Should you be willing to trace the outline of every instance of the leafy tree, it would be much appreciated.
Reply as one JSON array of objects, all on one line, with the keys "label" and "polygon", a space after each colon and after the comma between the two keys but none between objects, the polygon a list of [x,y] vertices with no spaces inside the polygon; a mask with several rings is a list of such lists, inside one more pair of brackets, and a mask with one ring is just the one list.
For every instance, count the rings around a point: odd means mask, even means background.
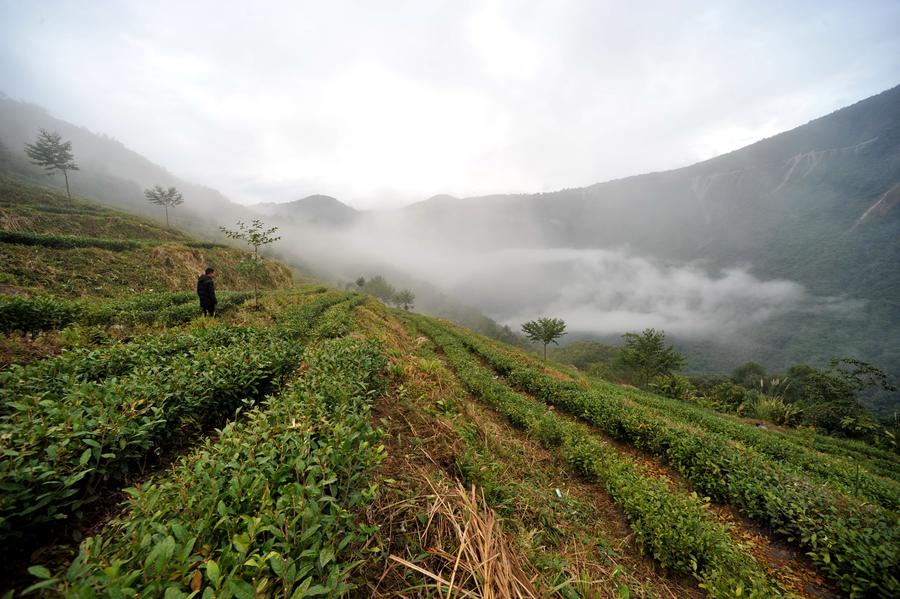
[{"label": "leafy tree", "polygon": [[360,277],[364,282],[362,289],[364,292],[374,296],[383,302],[388,303],[392,302],[398,291],[381,275],[377,275],[366,281]]},{"label": "leafy tree", "polygon": [[280,236],[273,236],[279,227],[266,228],[261,220],[255,219],[248,225],[241,221],[237,221],[238,229],[232,230],[225,227],[219,228],[228,238],[245,241],[254,251],[247,260],[241,262],[238,267],[243,272],[249,275],[253,282],[256,307],[259,308],[259,295],[258,284],[262,274],[265,270],[260,253],[260,248],[281,239]]},{"label": "leafy tree", "polygon": [[830,432],[839,432],[849,436],[862,437],[870,436],[878,427],[866,409],[859,403],[857,396],[860,391],[872,387],[879,387],[888,391],[895,391],[894,387],[889,384],[887,376],[882,370],[870,364],[851,358],[833,359],[828,370],[818,370],[805,365],[798,365],[791,368],[788,374],[794,376],[795,390],[792,397],[802,405],[804,410],[804,422]]},{"label": "leafy tree", "polygon": [[144,191],[145,198],[150,202],[154,204],[164,206],[165,210],[167,228],[169,225],[168,208],[182,204],[184,200],[182,194],[174,187],[170,187],[165,189],[158,184],[152,188]]},{"label": "leafy tree", "polygon": [[25,152],[35,165],[44,167],[49,175],[58,170],[62,172],[65,179],[67,195],[71,201],[71,197],[67,173],[71,170],[79,170],[72,153],[70,141],[63,142],[59,133],[51,132],[41,129],[35,144],[25,144]]},{"label": "leafy tree", "polygon": [[750,388],[758,389],[764,386],[767,376],[766,370],[761,364],[751,361],[737,367],[733,372],[731,377],[734,382],[749,389]]},{"label": "leafy tree", "polygon": [[400,307],[407,311],[411,309],[415,300],[415,294],[411,290],[405,289],[398,292],[394,297],[394,302]]},{"label": "leafy tree", "polygon": [[356,286],[360,288],[360,289],[364,288],[366,284],[366,279],[361,276],[357,278],[355,282]]},{"label": "leafy tree", "polygon": [[562,319],[552,318],[539,318],[534,321],[529,321],[522,324],[522,330],[530,341],[543,343],[544,358],[546,361],[547,355],[547,345],[551,342],[558,345],[557,339],[566,334],[565,330],[566,326]]},{"label": "leafy tree", "polygon": [[627,333],[623,335],[625,342],[621,355],[623,363],[635,369],[641,376],[642,385],[646,386],[656,375],[666,375],[681,368],[684,363],[684,357],[671,346],[665,348],[665,332],[649,328],[640,333]]}]

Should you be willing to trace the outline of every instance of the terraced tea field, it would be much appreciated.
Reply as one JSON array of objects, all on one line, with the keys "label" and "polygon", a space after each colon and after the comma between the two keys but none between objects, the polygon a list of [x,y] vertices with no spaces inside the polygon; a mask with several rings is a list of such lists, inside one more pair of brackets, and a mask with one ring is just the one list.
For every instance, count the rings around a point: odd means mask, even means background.
[{"label": "terraced tea field", "polygon": [[[222,292],[218,319],[200,317],[195,295],[180,278],[168,290],[130,289],[115,281],[88,293],[99,277],[81,264],[86,259],[134,271],[143,253],[155,252],[151,278],[162,281],[170,257],[192,252],[193,259],[228,258],[232,249],[201,242],[82,203],[64,205],[51,193],[0,181],[0,190],[23,201],[0,203],[7,294],[0,296],[0,535],[0,597],[295,598],[308,596],[443,597],[895,597],[900,595],[900,456],[859,442],[800,432],[766,430],[699,406],[596,380],[439,320],[387,308],[373,298],[310,284],[274,289],[288,270],[274,262],[258,309],[244,292]],[[26,265],[45,259],[46,277]],[[134,241],[113,237],[119,229],[137,234]]]}]

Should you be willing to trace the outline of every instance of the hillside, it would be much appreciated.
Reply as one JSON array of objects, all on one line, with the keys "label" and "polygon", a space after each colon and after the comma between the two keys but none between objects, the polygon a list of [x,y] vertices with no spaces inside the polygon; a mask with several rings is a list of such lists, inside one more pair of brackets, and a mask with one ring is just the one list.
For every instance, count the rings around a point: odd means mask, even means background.
[{"label": "hillside", "polygon": [[[111,209],[80,199],[68,200],[64,193],[0,176],[0,281],[4,293],[51,293],[74,297],[87,296],[115,297],[141,292],[192,291],[198,276],[207,265],[217,268],[217,283],[222,290],[247,290],[252,285],[236,266],[247,254],[238,248],[195,239],[176,229],[168,229],[154,221]],[[291,271],[279,263],[268,261],[261,281],[264,287],[282,287],[291,283]]]},{"label": "hillside", "polygon": [[[3,267],[17,294],[40,288],[43,296],[3,296],[4,342],[12,363],[0,369],[0,581],[17,598],[29,587],[43,596],[251,597],[448,595],[577,598],[639,596],[781,597],[897,596],[900,555],[900,459],[894,451],[802,430],[777,428],[593,378],[473,333],[449,322],[386,307],[371,297],[308,284],[291,287],[285,266],[269,264],[270,287],[257,307],[243,294],[227,295],[226,308],[216,320],[199,316],[192,291],[162,293],[150,287],[176,267],[172,253],[226,263],[240,254],[81,200],[69,202],[53,191],[3,180],[3,235],[25,235],[30,245],[2,242],[10,257],[36,252],[27,264],[60,260],[74,286],[51,276],[43,286]],[[102,291],[89,288],[95,271],[127,265],[128,279],[106,278]],[[9,317],[37,309],[24,331],[8,331]],[[45,344],[41,356],[22,349],[28,344]],[[133,237],[139,247],[116,247]],[[51,248],[61,240],[79,247]]]}]

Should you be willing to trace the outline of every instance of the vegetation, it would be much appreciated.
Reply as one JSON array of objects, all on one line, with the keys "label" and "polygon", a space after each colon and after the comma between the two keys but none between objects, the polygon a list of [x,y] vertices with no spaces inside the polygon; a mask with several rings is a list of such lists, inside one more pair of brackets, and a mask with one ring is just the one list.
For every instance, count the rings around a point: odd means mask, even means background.
[{"label": "vegetation", "polygon": [[238,229],[234,230],[223,227],[219,228],[228,238],[245,241],[253,250],[251,256],[237,265],[240,271],[250,277],[252,281],[256,306],[259,307],[259,284],[265,270],[260,253],[260,248],[271,244],[281,239],[274,235],[278,227],[265,228],[261,220],[254,219],[249,226],[239,220]]},{"label": "vegetation", "polygon": [[522,331],[530,341],[543,343],[544,360],[547,356],[547,345],[551,342],[558,345],[557,339],[566,334],[565,330],[566,326],[562,319],[541,317],[534,321],[529,321],[522,324]]},{"label": "vegetation", "polygon": [[26,144],[25,149],[26,155],[31,159],[33,163],[43,168],[50,174],[59,171],[64,175],[67,195],[69,200],[71,200],[68,177],[68,171],[75,170],[79,168],[75,162],[72,152],[72,145],[70,141],[63,142],[59,133],[51,132],[41,129],[37,139],[34,144]]},{"label": "vegetation", "polygon": [[665,348],[665,333],[648,327],[641,333],[627,333],[623,336],[625,341],[621,356],[624,364],[636,370],[640,375],[643,386],[648,385],[652,378],[661,375],[669,375],[680,368],[684,363],[684,358],[671,346]]},{"label": "vegetation", "polygon": [[174,187],[170,187],[166,189],[159,185],[153,187],[144,191],[144,195],[148,202],[158,205],[163,206],[165,210],[166,226],[170,226],[168,212],[169,207],[173,207],[182,204],[184,200],[182,194]]},{"label": "vegetation", "polygon": [[608,435],[629,443],[668,463],[701,492],[717,500],[729,503],[747,516],[757,519],[800,544],[816,564],[846,592],[873,592],[889,596],[900,589],[896,573],[900,565],[896,548],[900,542],[900,530],[896,514],[811,483],[793,468],[772,460],[750,448],[738,446],[731,440],[718,434],[691,426],[679,425],[647,411],[621,393],[607,394],[586,391],[578,385],[559,380],[523,364],[470,335],[459,334],[468,348],[484,359],[513,385],[592,424]]}]

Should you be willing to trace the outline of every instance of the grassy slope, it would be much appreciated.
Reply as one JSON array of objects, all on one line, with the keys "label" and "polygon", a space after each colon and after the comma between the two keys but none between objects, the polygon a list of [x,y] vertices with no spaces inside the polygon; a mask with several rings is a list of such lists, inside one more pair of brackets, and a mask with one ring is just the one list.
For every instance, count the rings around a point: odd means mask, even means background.
[{"label": "grassy slope", "polygon": [[[374,300],[330,292],[339,301],[314,320],[294,320],[309,329],[304,337],[312,351],[331,337],[377,339],[389,361],[390,386],[373,407],[387,457],[370,478],[377,497],[367,509],[355,512],[360,520],[380,528],[363,544],[340,548],[333,568],[319,559],[313,562],[315,582],[337,590],[349,580],[360,593],[381,596],[427,594],[442,587],[435,575],[475,594],[569,597],[701,596],[697,583],[714,580],[691,571],[689,548],[694,544],[714,558],[739,561],[726,567],[740,575],[744,559],[764,583],[804,597],[839,592],[819,577],[795,546],[786,546],[769,530],[755,530],[727,505],[712,506],[708,515],[691,482],[662,460],[542,406],[527,394],[513,394],[509,381],[489,370],[471,353],[468,375],[448,362],[448,354],[409,323]],[[228,247],[206,247],[155,223],[63,197],[54,192],[0,178],[0,229],[110,239],[143,239],[148,245],[116,252],[99,248],[61,249],[1,243],[4,283],[14,290],[40,290],[61,295],[131,295],[136,291],[192,288],[198,268],[215,259],[226,288],[244,285],[233,268],[241,253]],[[266,426],[255,430],[255,417],[241,420],[221,439],[196,435],[186,456],[112,512],[119,518],[88,531],[105,551],[131,561],[134,572],[141,572],[149,547],[129,548],[128,538],[116,531],[157,528],[152,495],[185,488],[177,483],[198,460],[242,450],[266,437]],[[289,310],[306,305],[325,290],[311,288],[305,291],[266,293],[261,311],[241,307],[213,324],[201,320],[174,328],[188,335],[206,327],[240,325],[265,330],[285,326]],[[194,551],[187,547],[183,571],[176,559],[172,568],[147,584],[176,585],[183,592],[216,584],[209,564],[229,559],[236,530]],[[704,548],[703,534],[690,539],[659,546],[652,520],[659,510],[642,506],[648,493],[638,492],[629,498],[626,486],[642,484],[693,518],[685,521],[717,536],[713,549]],[[50,565],[62,595],[81,584],[124,585],[85,562],[85,570],[64,571],[74,548],[59,552],[62,557],[32,556],[29,563]],[[229,580],[293,586],[269,561],[269,547],[260,539],[250,548],[266,555],[252,564],[237,557]],[[475,393],[477,379],[503,401],[520,402],[539,419],[524,428]],[[574,380],[572,372],[507,348],[521,364],[535,366],[556,380]],[[203,535],[211,533],[203,524],[180,512],[167,515],[166,530],[180,530],[179,521]],[[626,468],[613,485],[603,469],[590,470],[599,454],[582,453],[604,447],[606,464]],[[303,410],[278,419],[291,440],[303,436]],[[231,523],[266,515],[252,505],[228,504]],[[310,390],[270,405],[282,411],[317,396]],[[285,266],[270,264],[270,286],[286,285],[290,278]],[[191,492],[195,501],[215,506],[219,500],[204,483]],[[569,430],[578,443],[538,433]],[[288,543],[280,549],[286,561],[294,546]],[[308,363],[292,374],[302,380]],[[277,519],[285,511],[276,507],[269,516]],[[329,375],[315,383],[329,389]],[[622,390],[638,405],[637,392]],[[631,471],[638,474],[637,483],[628,482]],[[270,474],[254,473],[263,482]]]},{"label": "grassy slope", "polygon": [[[191,290],[205,265],[213,265],[218,271],[217,287],[226,291],[251,289],[251,282],[236,269],[244,254],[236,248],[202,242],[153,221],[103,207],[81,199],[70,200],[58,191],[0,177],[0,231],[4,231],[118,240],[139,240],[139,247],[116,251],[95,247],[81,247],[68,249],[0,242],[0,285],[5,293],[23,293],[43,292],[69,297],[86,295],[112,297],[147,291]],[[283,265],[267,260],[264,288],[282,287],[291,284],[291,271]]]}]

